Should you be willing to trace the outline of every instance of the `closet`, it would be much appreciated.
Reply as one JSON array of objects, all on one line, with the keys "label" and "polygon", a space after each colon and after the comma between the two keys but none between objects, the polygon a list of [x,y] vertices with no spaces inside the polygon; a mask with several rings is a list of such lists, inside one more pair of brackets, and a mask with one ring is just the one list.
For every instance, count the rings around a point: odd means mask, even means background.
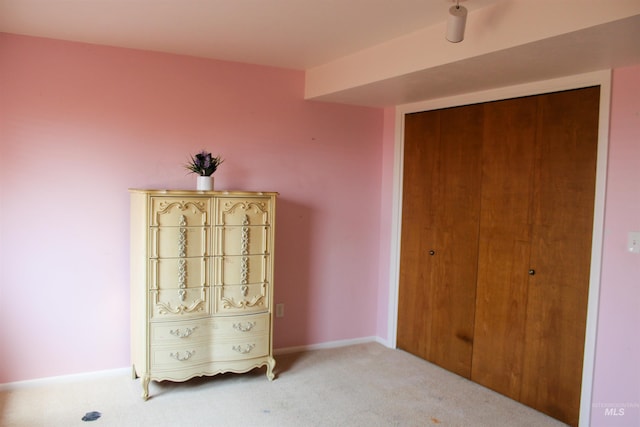
[{"label": "closet", "polygon": [[569,424],[578,424],[593,222],[599,106],[599,86],[405,115],[405,137],[400,275],[397,346]]}]

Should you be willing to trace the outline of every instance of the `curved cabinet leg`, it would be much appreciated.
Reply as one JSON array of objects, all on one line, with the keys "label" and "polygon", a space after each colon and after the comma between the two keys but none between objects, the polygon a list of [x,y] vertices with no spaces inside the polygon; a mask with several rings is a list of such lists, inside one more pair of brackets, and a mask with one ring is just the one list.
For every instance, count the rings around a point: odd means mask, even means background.
[{"label": "curved cabinet leg", "polygon": [[274,358],[272,357],[270,358],[269,359],[267,365],[267,376],[270,382],[271,381],[275,378],[275,376],[273,370],[274,370],[276,363]]},{"label": "curved cabinet leg", "polygon": [[136,373],[135,365],[132,365],[132,379],[134,380],[138,378],[137,371]]},{"label": "curved cabinet leg", "polygon": [[149,388],[150,378],[148,374],[145,374],[142,379],[142,385],[143,391],[142,396],[143,400],[147,400],[149,397]]}]

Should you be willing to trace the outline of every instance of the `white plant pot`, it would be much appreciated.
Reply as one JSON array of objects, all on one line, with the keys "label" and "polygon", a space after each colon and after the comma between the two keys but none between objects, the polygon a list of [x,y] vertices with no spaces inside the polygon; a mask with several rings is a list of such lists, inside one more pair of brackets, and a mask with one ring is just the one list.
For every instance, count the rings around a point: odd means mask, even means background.
[{"label": "white plant pot", "polygon": [[197,182],[196,187],[198,191],[209,191],[213,190],[214,180],[213,176],[197,176]]}]

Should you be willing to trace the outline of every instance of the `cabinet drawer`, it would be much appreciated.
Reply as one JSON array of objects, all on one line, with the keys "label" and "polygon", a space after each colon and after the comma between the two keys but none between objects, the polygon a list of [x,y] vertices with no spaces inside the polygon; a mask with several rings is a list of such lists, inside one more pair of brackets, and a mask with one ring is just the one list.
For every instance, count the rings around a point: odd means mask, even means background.
[{"label": "cabinet drawer", "polygon": [[208,273],[208,269],[209,259],[204,257],[197,258],[180,258],[158,259],[150,259],[150,289],[167,289],[190,288],[209,286]]},{"label": "cabinet drawer", "polygon": [[208,288],[201,288],[155,290],[149,292],[150,316],[151,320],[177,320],[192,317],[201,317],[210,314],[210,306],[207,295]]},{"label": "cabinet drawer", "polygon": [[266,225],[270,224],[271,220],[269,216],[271,211],[271,200],[269,197],[259,198],[226,198],[222,197],[217,200],[218,205],[216,221],[216,225]]},{"label": "cabinet drawer", "polygon": [[218,340],[212,344],[212,353],[215,360],[222,361],[249,359],[257,357],[266,356],[269,352],[269,341],[267,333],[242,340],[235,340],[231,339],[227,340]]},{"label": "cabinet drawer", "polygon": [[269,305],[269,300],[268,285],[264,283],[262,284],[216,286],[214,289],[214,312],[217,314],[248,314],[268,311]]},{"label": "cabinet drawer", "polygon": [[206,257],[209,251],[209,228],[205,227],[151,227],[149,232],[150,234],[150,258]]},{"label": "cabinet drawer", "polygon": [[263,283],[267,281],[267,277],[269,277],[269,256],[265,255],[249,255],[245,256],[226,256],[214,258],[214,266],[215,272],[214,285],[239,284],[237,285]]},{"label": "cabinet drawer", "polygon": [[152,369],[162,370],[179,369],[200,364],[204,364],[216,361],[228,361],[249,359],[269,355],[269,340],[268,335],[264,334],[241,340],[236,340],[232,339],[215,341],[211,343],[195,343],[191,345],[159,346],[151,346],[151,365]]},{"label": "cabinet drawer", "polygon": [[184,321],[154,322],[150,326],[151,345],[185,345],[205,341],[223,339],[245,339],[254,336],[259,336],[269,332],[269,315],[265,313],[260,315],[247,315],[228,317],[222,317]]},{"label": "cabinet drawer", "polygon": [[266,226],[219,226],[215,228],[215,255],[239,255],[268,254],[270,242],[270,227]]},{"label": "cabinet drawer", "polygon": [[151,323],[151,345],[168,344],[184,344],[194,342],[205,341],[211,338],[210,320],[200,320],[196,321],[170,322]]},{"label": "cabinet drawer", "polygon": [[178,198],[176,197],[152,197],[151,202],[152,206],[150,224],[152,226],[205,226],[210,224],[209,218],[211,210],[210,199],[206,197],[201,198],[193,197]]},{"label": "cabinet drawer", "polygon": [[212,353],[210,344],[206,343],[194,343],[194,344],[175,346],[152,346],[151,351],[151,365],[152,369],[178,369],[202,363],[206,363],[212,360]]},{"label": "cabinet drawer", "polygon": [[256,315],[225,317],[218,317],[214,319],[214,336],[217,338],[241,338],[253,335],[261,335],[269,332],[269,317],[268,313]]}]

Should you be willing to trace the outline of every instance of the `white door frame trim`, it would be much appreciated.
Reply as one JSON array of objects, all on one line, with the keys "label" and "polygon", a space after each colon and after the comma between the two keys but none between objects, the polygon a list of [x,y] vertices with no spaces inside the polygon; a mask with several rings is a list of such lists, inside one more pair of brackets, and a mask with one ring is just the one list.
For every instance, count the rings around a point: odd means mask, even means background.
[{"label": "white door frame trim", "polygon": [[590,424],[595,358],[597,321],[601,274],[608,146],[610,101],[611,95],[611,70],[600,71],[507,87],[396,106],[393,185],[390,275],[387,340],[389,346],[395,348],[397,344],[397,328],[402,205],[402,188],[404,141],[404,115],[410,113],[539,94],[599,85],[601,89],[600,94],[600,102],[596,180],[590,278],[583,366],[580,414],[579,426],[586,426]]}]

